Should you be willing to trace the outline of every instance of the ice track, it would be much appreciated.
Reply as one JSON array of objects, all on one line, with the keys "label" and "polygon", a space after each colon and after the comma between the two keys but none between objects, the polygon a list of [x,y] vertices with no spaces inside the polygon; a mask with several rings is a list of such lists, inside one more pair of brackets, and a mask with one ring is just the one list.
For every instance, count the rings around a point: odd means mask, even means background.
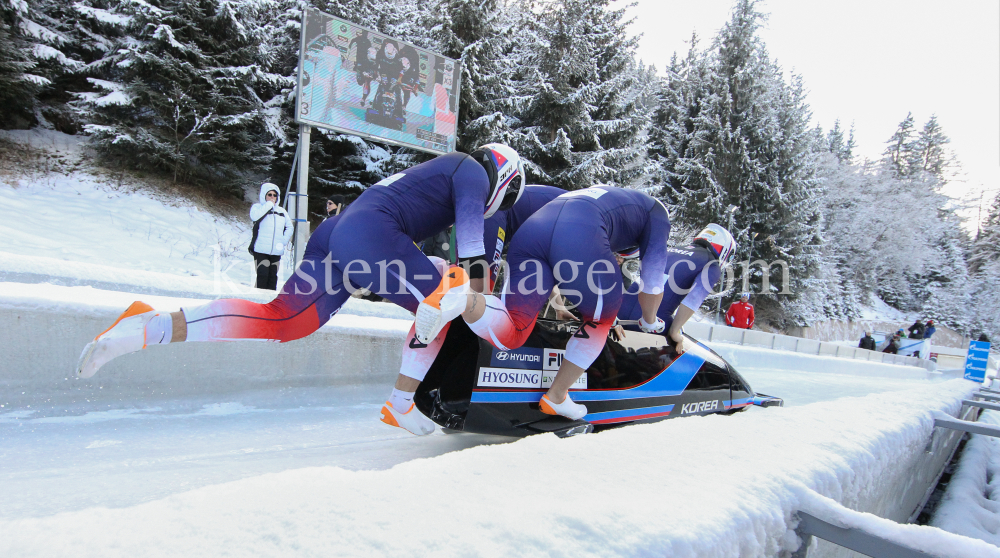
[{"label": "ice track", "polygon": [[[215,398],[154,401],[132,406],[100,404],[23,409],[0,414],[0,514],[0,518],[39,517],[97,506],[113,508],[126,507],[206,486],[305,467],[335,466],[350,470],[384,470],[401,463],[482,445],[510,442],[508,438],[467,434],[447,435],[439,431],[423,439],[380,423],[378,412],[390,385],[365,385],[258,392]],[[820,401],[907,389],[922,381],[746,368],[741,370],[756,390],[785,398],[787,406],[805,405]]]}]

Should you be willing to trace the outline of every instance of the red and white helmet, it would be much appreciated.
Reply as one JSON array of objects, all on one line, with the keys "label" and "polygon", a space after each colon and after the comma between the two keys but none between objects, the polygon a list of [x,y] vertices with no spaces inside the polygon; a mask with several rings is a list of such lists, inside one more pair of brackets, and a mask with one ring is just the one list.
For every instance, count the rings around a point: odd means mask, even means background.
[{"label": "red and white helmet", "polygon": [[484,218],[490,218],[497,210],[506,210],[513,206],[522,195],[526,178],[523,162],[516,152],[506,144],[492,143],[480,147],[470,155],[483,165],[487,172],[490,182],[490,193],[485,207]]},{"label": "red and white helmet", "polygon": [[694,244],[703,244],[712,249],[720,262],[724,264],[729,262],[735,253],[737,248],[737,244],[735,240],[728,230],[718,224],[710,223],[699,233],[694,238]]}]

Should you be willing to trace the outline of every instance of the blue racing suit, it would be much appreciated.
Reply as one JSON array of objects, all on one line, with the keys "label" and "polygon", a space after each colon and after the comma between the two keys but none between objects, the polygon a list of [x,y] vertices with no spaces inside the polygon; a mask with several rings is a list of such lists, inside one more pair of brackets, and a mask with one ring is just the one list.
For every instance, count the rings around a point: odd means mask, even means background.
[{"label": "blue racing suit", "polygon": [[670,225],[666,209],[660,202],[641,192],[610,187],[594,187],[563,194],[543,207],[525,221],[511,243],[508,255],[509,275],[502,300],[487,296],[487,309],[482,318],[469,325],[472,330],[499,349],[504,350],[520,347],[530,334],[539,311],[544,305],[553,287],[558,285],[567,302],[581,312],[583,324],[567,345],[566,359],[585,370],[599,354],[619,308],[622,296],[621,275],[614,253],[638,246],[642,263],[643,291],[652,294],[663,292]]},{"label": "blue racing suit", "polygon": [[188,340],[266,339],[285,342],[309,335],[329,320],[340,308],[356,287],[364,287],[414,313],[422,300],[436,289],[442,277],[442,270],[418,250],[414,242],[434,235],[454,223],[456,228],[458,255],[466,260],[483,258],[483,216],[490,189],[487,171],[469,155],[452,152],[389,177],[368,189],[340,215],[323,221],[309,239],[302,261],[273,301],[265,305],[237,299],[220,299],[198,307],[184,309],[188,330]]},{"label": "blue racing suit", "polygon": [[[667,248],[667,275],[664,286],[664,295],[656,315],[667,324],[663,333],[665,336],[673,320],[673,315],[679,306],[683,305],[693,310],[697,310],[722,276],[722,271],[717,258],[711,250],[702,246],[689,245],[683,248]],[[620,320],[638,320],[642,315],[642,310],[638,302],[638,288],[634,285],[624,295],[617,315]],[[638,331],[639,327],[630,325],[625,328]]]}]

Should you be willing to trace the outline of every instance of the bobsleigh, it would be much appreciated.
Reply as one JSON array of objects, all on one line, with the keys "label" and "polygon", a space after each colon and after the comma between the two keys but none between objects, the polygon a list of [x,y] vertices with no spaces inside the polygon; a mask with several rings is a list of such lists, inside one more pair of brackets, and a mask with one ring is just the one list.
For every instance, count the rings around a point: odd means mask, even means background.
[{"label": "bobsleigh", "polygon": [[562,360],[567,341],[576,333],[579,323],[539,319],[525,344],[516,350],[501,351],[475,336],[460,317],[452,322],[440,351],[415,396],[415,403],[419,410],[445,430],[520,437],[549,432],[564,437],[631,423],[644,423],[685,416],[736,412],[752,405],[766,407],[783,405],[783,399],[755,393],[743,377],[728,363],[712,350],[688,335],[689,349],[680,356],[663,336],[630,331],[620,340],[609,337],[602,353],[571,390],[572,400],[587,405],[588,413],[581,421],[544,414],[539,409],[539,400],[551,384]]}]

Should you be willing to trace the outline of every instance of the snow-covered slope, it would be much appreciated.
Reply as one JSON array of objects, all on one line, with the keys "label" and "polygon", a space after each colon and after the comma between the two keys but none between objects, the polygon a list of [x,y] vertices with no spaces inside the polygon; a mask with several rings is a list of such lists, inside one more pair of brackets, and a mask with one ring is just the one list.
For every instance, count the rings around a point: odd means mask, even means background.
[{"label": "snow-covered slope", "polygon": [[246,248],[250,238],[249,216],[244,220],[212,213],[190,202],[157,194],[130,181],[119,185],[114,176],[88,165],[78,137],[50,131],[32,130],[4,133],[6,137],[39,148],[51,158],[33,167],[25,162],[21,171],[0,175],[0,195],[5,216],[0,221],[0,251],[18,255],[50,257],[68,261],[99,264],[119,268],[165,272],[178,275],[211,277],[217,254],[224,269],[231,263],[238,265],[229,275],[249,284],[252,259]]}]

